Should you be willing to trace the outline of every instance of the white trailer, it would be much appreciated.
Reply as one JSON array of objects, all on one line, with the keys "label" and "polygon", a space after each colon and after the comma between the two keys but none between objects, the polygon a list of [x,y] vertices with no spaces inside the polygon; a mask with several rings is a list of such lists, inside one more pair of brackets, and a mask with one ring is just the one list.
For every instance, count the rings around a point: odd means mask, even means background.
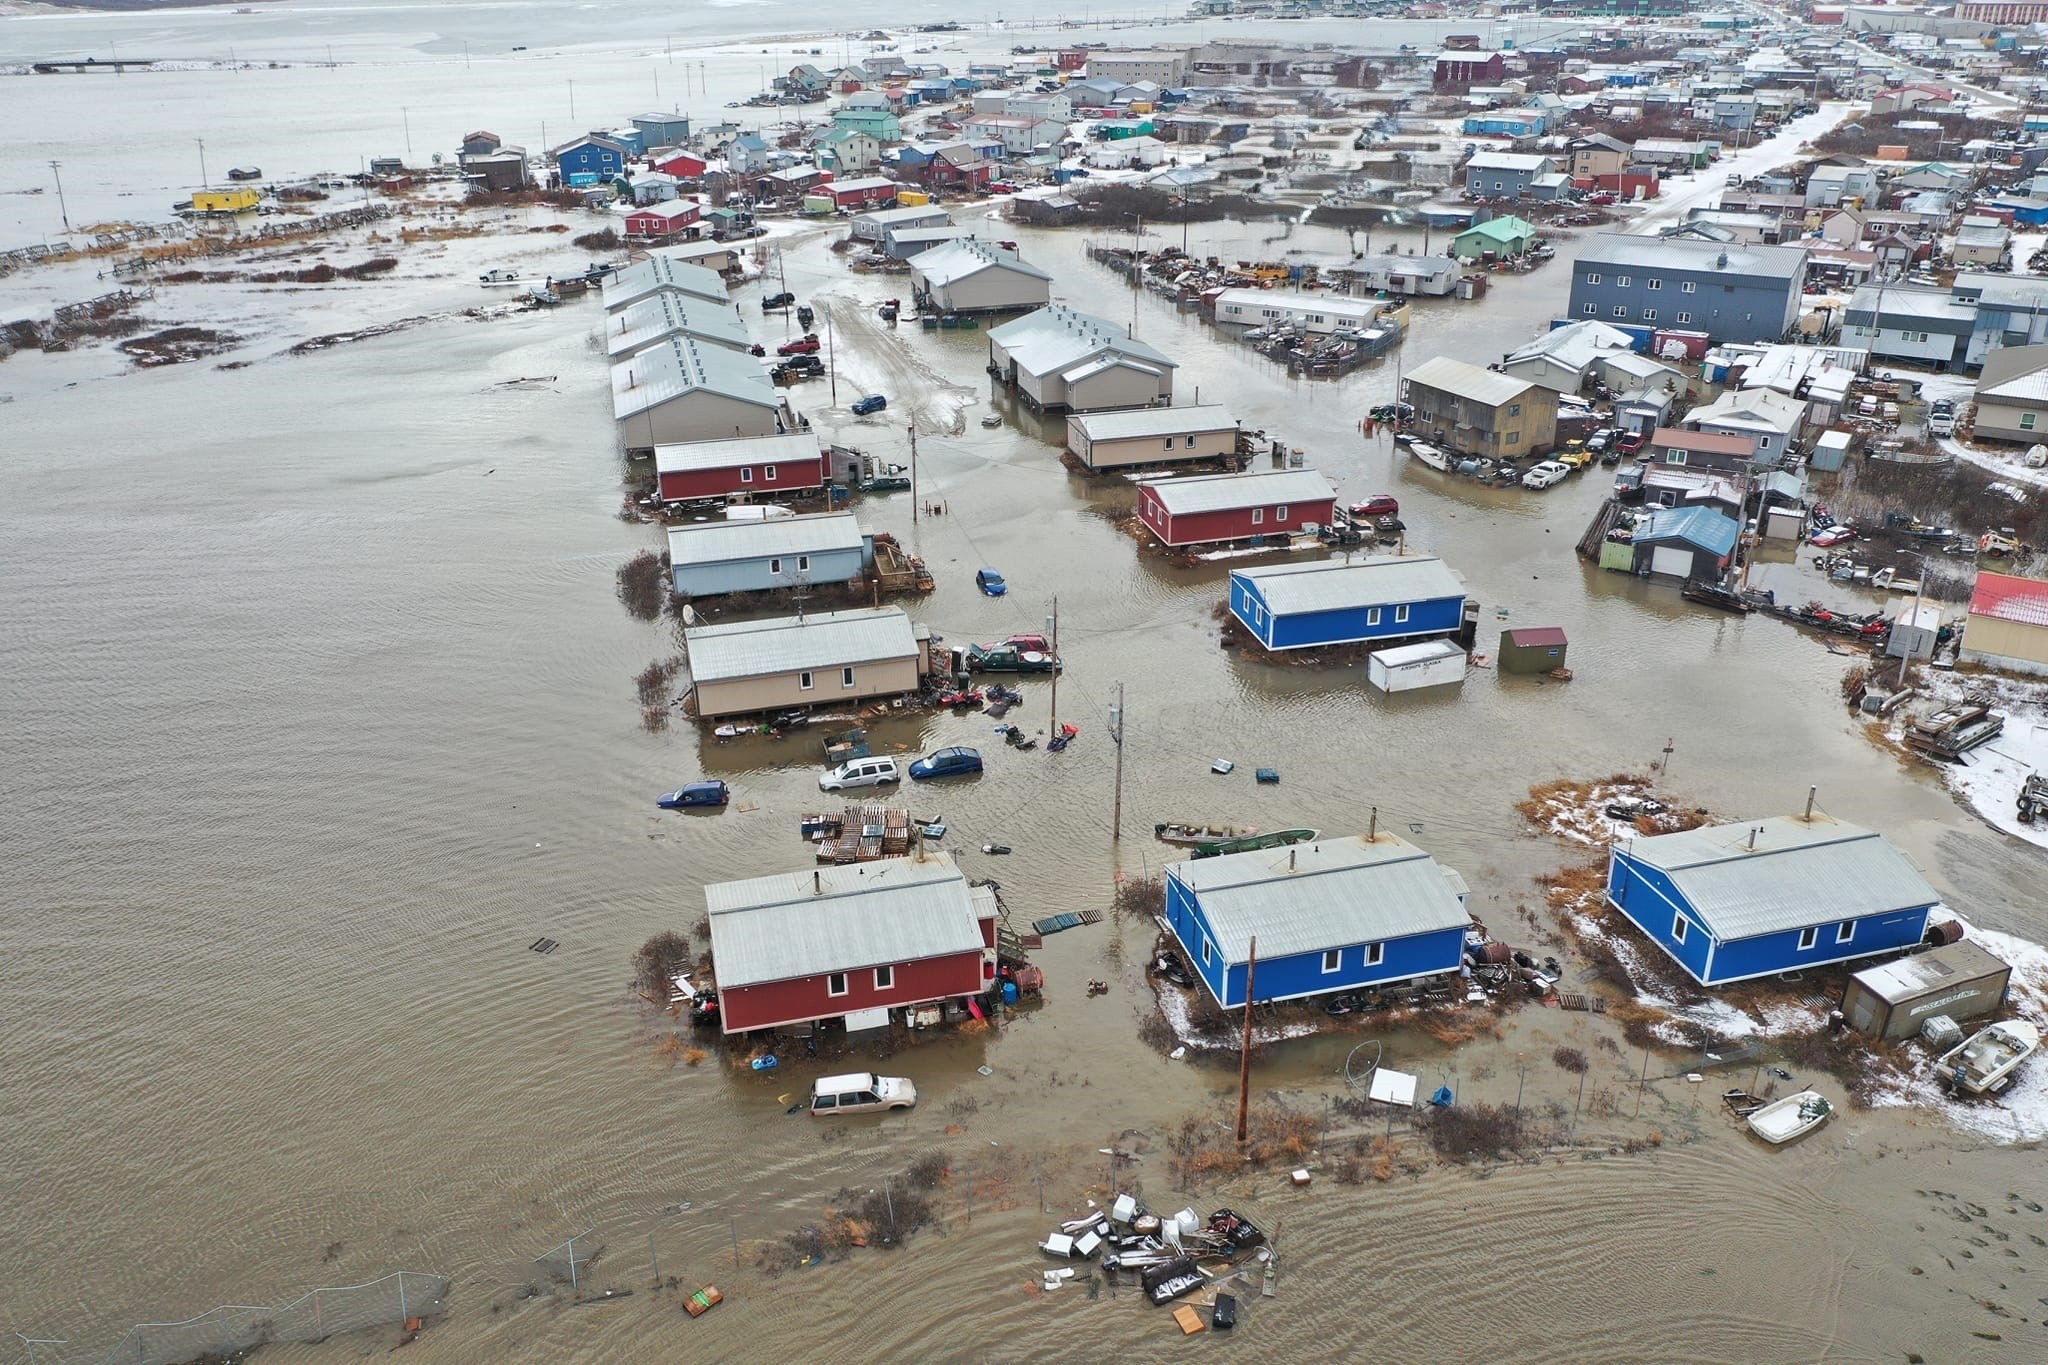
[{"label": "white trailer", "polygon": [[1390,693],[1461,683],[1467,670],[1467,655],[1456,642],[1447,638],[1373,652],[1368,658],[1367,682],[1379,690]]}]

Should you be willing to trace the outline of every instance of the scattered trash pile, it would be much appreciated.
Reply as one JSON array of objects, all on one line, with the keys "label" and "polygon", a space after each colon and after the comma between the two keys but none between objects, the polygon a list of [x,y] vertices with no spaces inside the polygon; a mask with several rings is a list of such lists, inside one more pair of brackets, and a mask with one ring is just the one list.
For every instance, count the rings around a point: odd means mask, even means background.
[{"label": "scattered trash pile", "polygon": [[[1158,1308],[1178,1303],[1173,1315],[1184,1334],[1234,1328],[1244,1299],[1269,1295],[1277,1257],[1266,1232],[1241,1213],[1219,1207],[1204,1221],[1192,1206],[1163,1217],[1148,1210],[1134,1195],[1120,1194],[1106,1212],[1098,1210],[1061,1223],[1039,1246],[1046,1255],[1062,1262],[1098,1260],[1105,1279],[1114,1287],[1125,1276],[1135,1277],[1148,1303]],[[1077,1278],[1077,1266],[1065,1264],[1043,1271],[1043,1289],[1053,1291]]]}]

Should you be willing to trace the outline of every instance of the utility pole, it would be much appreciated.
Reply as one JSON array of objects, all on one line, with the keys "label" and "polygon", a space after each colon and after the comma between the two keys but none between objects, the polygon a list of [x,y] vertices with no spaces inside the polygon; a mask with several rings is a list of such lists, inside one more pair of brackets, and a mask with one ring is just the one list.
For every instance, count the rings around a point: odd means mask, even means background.
[{"label": "utility pole", "polygon": [[836,374],[836,350],[834,325],[831,311],[827,307],[824,318],[827,332],[828,376],[831,388],[831,405],[836,407],[837,401]]},{"label": "utility pole", "polygon": [[412,164],[413,158],[413,153],[410,141],[409,118],[409,108],[403,107],[401,109],[407,164]]},{"label": "utility pole", "polygon": [[60,206],[60,216],[64,230],[68,233],[71,229],[68,218],[68,214],[61,182],[60,168],[61,162],[52,158],[48,163],[53,173]]},{"label": "utility pole", "polygon": [[1057,735],[1059,731],[1057,712],[1057,691],[1061,668],[1058,646],[1058,616],[1057,595],[1052,599],[1052,608],[1049,620],[1049,641],[1054,662],[1050,695],[1051,733]]},{"label": "utility pole", "polygon": [[202,177],[202,188],[209,187],[209,183],[204,155],[204,139],[194,139],[197,143]]},{"label": "utility pole", "polygon": [[[913,534],[918,527],[921,505],[917,469],[917,447],[915,422],[914,417],[908,426],[910,447],[909,452],[909,460],[913,497]],[[1056,669],[1054,676],[1056,681],[1057,675]]]},{"label": "utility pole", "polygon": [[[1116,747],[1115,758],[1115,790],[1112,834],[1114,842],[1120,842],[1124,755],[1123,747],[1125,710],[1124,699],[1124,684],[1119,681],[1116,704],[1111,713],[1111,738]],[[1055,657],[1055,672],[1059,665]]]},{"label": "utility pole", "polygon": [[574,85],[573,78],[567,82],[568,90],[569,112],[573,123],[575,117],[574,94]]},{"label": "utility pole", "polygon": [[[1243,1026],[1240,1059],[1240,1090],[1236,1130],[1236,1141],[1241,1147],[1246,1143],[1248,1130],[1248,1105],[1252,1035],[1254,988],[1257,953],[1257,941],[1254,935],[1249,944]],[[1228,964],[1225,964],[1225,978],[1227,984]]]}]

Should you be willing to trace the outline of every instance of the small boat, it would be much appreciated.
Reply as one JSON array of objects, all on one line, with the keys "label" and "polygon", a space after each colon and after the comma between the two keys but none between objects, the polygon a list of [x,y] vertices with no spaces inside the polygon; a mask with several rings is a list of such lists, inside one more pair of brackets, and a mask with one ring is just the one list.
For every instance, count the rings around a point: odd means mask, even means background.
[{"label": "small boat", "polygon": [[1832,1103],[1815,1091],[1806,1090],[1765,1105],[1748,1116],[1746,1121],[1750,1129],[1767,1142],[1777,1145],[1791,1141],[1821,1126],[1833,1113]]},{"label": "small boat", "polygon": [[1449,456],[1440,449],[1420,441],[1410,441],[1409,446],[1410,452],[1419,462],[1432,469],[1442,472],[1448,472],[1451,466]]},{"label": "small boat", "polygon": [[1290,829],[1263,834],[1249,834],[1239,837],[1194,845],[1192,856],[1197,859],[1270,849],[1311,842],[1320,836],[1316,829]]},{"label": "small boat", "polygon": [[1748,614],[1752,609],[1751,604],[1738,593],[1720,585],[1697,579],[1690,579],[1681,587],[1681,595],[1684,599],[1721,610],[1739,614]]},{"label": "small boat", "polygon": [[1217,824],[1182,822],[1163,822],[1155,824],[1155,837],[1166,843],[1189,845],[1241,838],[1258,833],[1256,828]]},{"label": "small boat", "polygon": [[1992,1024],[1941,1056],[1936,1063],[1937,1073],[1955,1088],[1979,1095],[1992,1094],[2008,1086],[2018,1067],[2039,1048],[2041,1031],[2033,1024],[2020,1020],[2009,1020]]}]

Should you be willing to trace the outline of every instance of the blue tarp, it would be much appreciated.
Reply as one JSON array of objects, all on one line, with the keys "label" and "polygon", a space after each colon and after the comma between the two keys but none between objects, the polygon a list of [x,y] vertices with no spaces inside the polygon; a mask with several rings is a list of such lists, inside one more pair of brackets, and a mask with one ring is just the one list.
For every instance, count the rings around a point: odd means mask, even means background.
[{"label": "blue tarp", "polygon": [[1664,509],[1653,512],[1648,522],[1636,530],[1632,542],[1637,545],[1669,541],[1682,541],[1722,558],[1731,554],[1735,546],[1739,529],[1736,520],[1710,508],[1696,506]]}]

